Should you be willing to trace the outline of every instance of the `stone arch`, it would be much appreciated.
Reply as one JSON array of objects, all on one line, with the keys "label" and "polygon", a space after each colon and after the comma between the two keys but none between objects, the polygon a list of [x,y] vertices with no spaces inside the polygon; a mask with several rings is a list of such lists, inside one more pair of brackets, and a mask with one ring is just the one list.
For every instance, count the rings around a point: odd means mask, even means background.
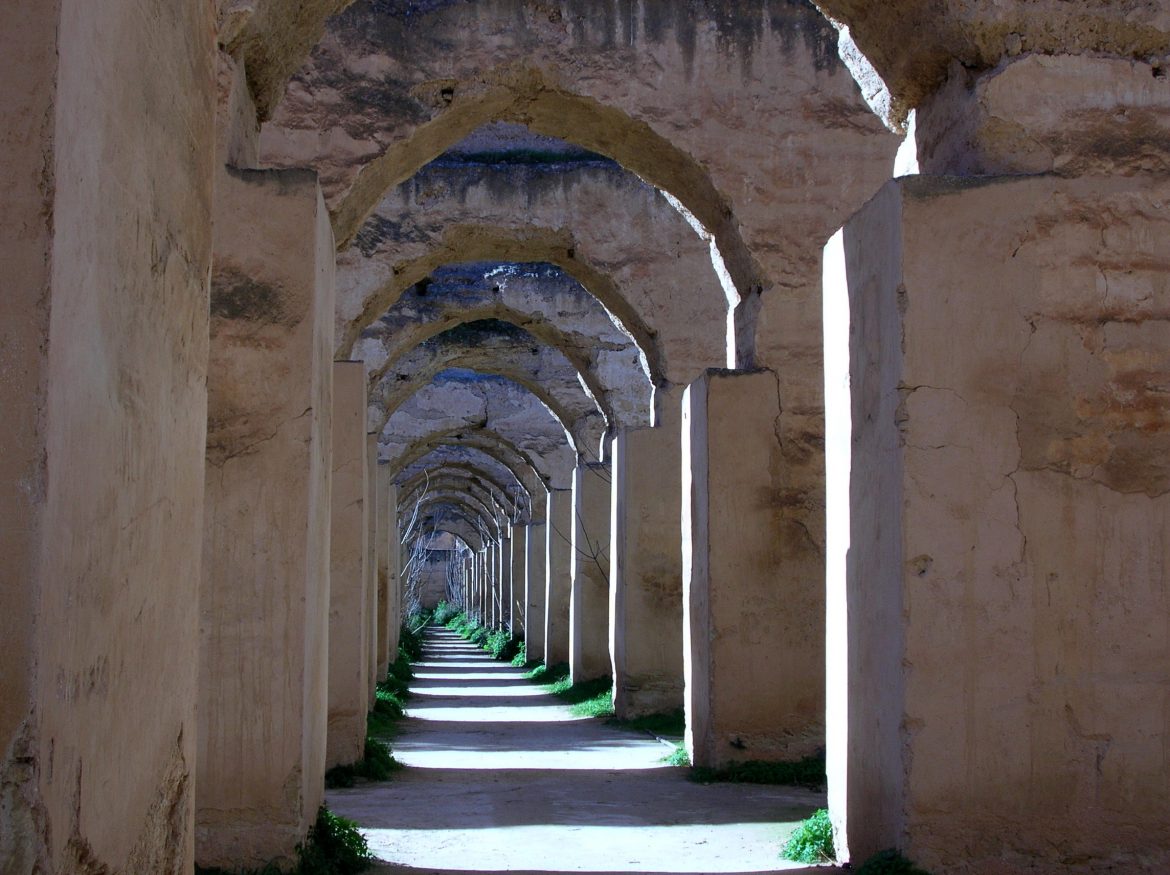
[{"label": "stone arch", "polygon": [[452,102],[442,114],[420,126],[409,139],[396,143],[363,167],[341,201],[332,209],[335,238],[339,249],[347,247],[384,192],[411,177],[429,161],[485,123],[496,121],[517,122],[539,133],[563,139],[611,158],[663,192],[669,192],[702,225],[741,299],[762,292],[768,283],[742,238],[728,198],[718,191],[708,174],[696,160],[643,121],[637,120],[622,110],[556,86],[537,68],[496,70],[484,77],[483,83],[457,83],[452,86]]},{"label": "stone arch", "polygon": [[[462,467],[480,472],[503,489],[522,493],[525,501],[531,504],[533,497],[532,485],[524,482],[514,470],[494,456],[478,448],[462,446],[440,445],[429,449],[425,454],[399,472],[398,483],[409,483],[422,472],[446,466]],[[542,499],[543,487],[536,479],[535,484]]]},{"label": "stone arch", "polygon": [[[638,372],[644,379],[635,378],[621,385],[614,379],[605,380],[596,348],[605,342],[596,335],[591,335],[588,345],[572,335],[543,313],[525,312],[497,301],[485,301],[481,305],[444,312],[432,321],[420,320],[394,324],[383,328],[383,319],[377,323],[377,337],[371,337],[372,328],[362,334],[355,356],[366,362],[370,375],[371,388],[418,346],[435,337],[469,324],[490,320],[514,326],[528,333],[534,341],[559,352],[572,366],[611,424],[627,427],[642,427],[650,425],[651,385],[645,352],[630,339],[630,352],[637,355],[638,367],[631,363],[630,370]],[[613,332],[625,338],[624,332]],[[644,397],[638,397],[644,388]]]},{"label": "stone arch", "polygon": [[530,497],[526,489],[516,480],[510,484],[505,480],[498,479],[494,474],[483,467],[466,461],[447,461],[438,467],[419,470],[411,476],[401,479],[398,485],[405,494],[411,494],[419,484],[434,483],[441,479],[454,478],[467,478],[488,488],[492,494],[498,493],[507,497],[514,508],[518,509],[527,507]]},{"label": "stone arch", "polygon": [[452,374],[442,373],[417,391],[391,416],[379,434],[379,451],[382,458],[393,459],[423,436],[434,433],[486,427],[510,439],[530,460],[541,459],[540,466],[556,480],[560,489],[578,463],[579,456],[563,424],[535,395],[517,384],[501,378],[456,372]]},{"label": "stone arch", "polygon": [[396,302],[406,290],[417,284],[442,265],[476,261],[543,262],[555,265],[571,276],[603,305],[644,354],[652,383],[660,386],[665,379],[661,353],[657,340],[658,332],[648,325],[621,292],[613,278],[580,256],[575,236],[571,231],[531,227],[521,230],[466,224],[446,228],[441,238],[423,254],[391,265],[389,278],[364,298],[360,312],[350,321],[338,327],[340,339],[335,355],[340,360],[348,358],[361,333]]},{"label": "stone arch", "polygon": [[606,424],[595,418],[576,417],[560,399],[556,398],[539,382],[518,374],[507,373],[505,367],[489,370],[485,366],[472,369],[448,369],[412,382],[404,397],[398,400],[396,407],[388,413],[372,406],[369,413],[376,416],[374,432],[383,433],[396,412],[404,407],[413,397],[445,376],[453,375],[472,375],[476,378],[497,380],[496,386],[510,386],[527,393],[556,420],[563,430],[570,444],[579,456],[586,457],[600,456],[599,449],[603,448],[603,439],[606,433]]},{"label": "stone arch", "polygon": [[412,490],[403,495],[403,500],[408,504],[415,503],[423,496],[429,494],[446,495],[456,493],[462,493],[482,504],[490,510],[498,510],[504,520],[511,522],[523,516],[523,509],[509,496],[498,494],[488,486],[472,477],[451,473],[434,477],[430,481],[424,480],[417,481]]},{"label": "stone arch", "polygon": [[[467,508],[469,512],[473,512],[490,533],[498,531],[500,521],[496,516],[492,508],[482,503],[479,498],[468,493],[456,490],[440,490],[422,497],[417,504],[420,520],[426,509],[435,504],[443,501],[463,506]],[[412,505],[403,504],[403,507],[409,507],[413,509]]]},{"label": "stone arch", "polygon": [[539,484],[540,488],[547,490],[548,477],[553,476],[544,466],[544,460],[538,456],[531,456],[506,437],[490,428],[458,426],[453,428],[438,430],[417,439],[397,456],[388,459],[392,476],[396,476],[399,472],[437,448],[442,446],[473,447],[498,459],[505,464],[533,491],[531,484]]},{"label": "stone arch", "polygon": [[406,502],[415,498],[420,491],[434,490],[463,489],[477,498],[486,505],[493,503],[500,507],[509,520],[514,520],[523,516],[527,510],[526,503],[475,472],[447,467],[431,473],[428,477],[425,473],[417,476],[412,483],[403,483],[400,494]]},{"label": "stone arch", "polygon": [[[481,533],[468,521],[461,515],[457,516],[453,514],[450,516],[434,522],[434,528],[439,531],[445,531],[455,536],[467,546],[473,552],[478,552],[483,547],[483,539]],[[429,515],[433,516],[434,511]]]},{"label": "stone arch", "polygon": [[490,347],[486,355],[481,345],[441,344],[442,334],[429,346],[418,346],[399,364],[400,368],[384,375],[370,399],[371,417],[376,409],[379,419],[374,420],[379,432],[395,410],[423,385],[441,372],[455,370],[500,376],[526,388],[560,419],[574,439],[579,451],[586,446],[597,454],[607,432],[614,426],[614,414],[589,392],[578,372],[563,355],[547,346],[537,344],[535,356],[527,354],[534,344],[496,332],[494,336],[484,329],[480,340],[503,341],[502,348]]}]

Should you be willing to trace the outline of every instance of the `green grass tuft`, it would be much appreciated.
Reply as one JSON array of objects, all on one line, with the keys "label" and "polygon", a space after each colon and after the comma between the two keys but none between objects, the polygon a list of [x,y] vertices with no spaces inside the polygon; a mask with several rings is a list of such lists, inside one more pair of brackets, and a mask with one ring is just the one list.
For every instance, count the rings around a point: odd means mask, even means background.
[{"label": "green grass tuft", "polygon": [[461,613],[457,608],[444,600],[440,602],[432,612],[430,620],[434,623],[440,625],[447,625],[449,621]]},{"label": "green grass tuft", "polygon": [[819,809],[810,817],[799,825],[785,844],[781,854],[784,859],[809,864],[832,862],[836,856],[833,841],[832,826],[827,809]]},{"label": "green grass tuft", "polygon": [[573,707],[569,710],[574,716],[595,717],[612,717],[614,712],[612,702],[612,680],[607,677],[600,678],[573,685],[569,675],[569,665],[562,663],[551,667],[541,664],[527,672],[524,677],[540,684],[550,693]]},{"label": "green grass tuft", "polygon": [[217,868],[195,867],[195,875],[356,875],[369,869],[374,861],[367,843],[354,822],[334,814],[322,805],[305,841],[296,847],[297,860],[294,869],[285,869],[274,863],[258,868],[230,871]]},{"label": "green grass tuft", "polygon": [[815,788],[823,787],[826,781],[824,755],[818,755],[797,761],[785,762],[746,761],[732,763],[721,769],[697,767],[691,773],[690,778],[699,783],[711,783],[722,782],[790,785]]},{"label": "green grass tuft", "polygon": [[878,853],[868,859],[856,870],[858,875],[930,875],[903,857],[896,849],[889,849]]},{"label": "green grass tuft", "polygon": [[517,651],[510,664],[515,667],[525,667],[528,663],[526,652],[526,646],[524,642],[521,642]]},{"label": "green grass tuft", "polygon": [[684,744],[678,743],[671,752],[660,759],[659,761],[671,766],[682,767],[689,767],[691,763]]},{"label": "green grass tuft", "polygon": [[324,805],[319,809],[316,821],[310,831],[305,843],[298,847],[299,867],[296,875],[356,875],[367,870],[374,860],[367,843],[354,822],[333,814]]},{"label": "green grass tuft", "polygon": [[402,764],[395,759],[386,745],[375,738],[367,737],[365,745],[363,759],[353,764],[335,766],[325,773],[325,787],[332,789],[352,787],[360,779],[371,781],[387,781],[394,772],[402,769]]}]

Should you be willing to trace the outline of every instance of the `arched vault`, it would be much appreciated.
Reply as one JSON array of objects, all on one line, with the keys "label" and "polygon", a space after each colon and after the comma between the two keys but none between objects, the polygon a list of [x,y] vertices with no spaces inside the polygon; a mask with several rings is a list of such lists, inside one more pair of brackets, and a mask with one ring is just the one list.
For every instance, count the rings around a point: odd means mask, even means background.
[{"label": "arched vault", "polygon": [[420,473],[448,466],[465,468],[479,472],[503,489],[516,494],[522,494],[525,502],[531,506],[533,500],[533,488],[537,489],[537,500],[543,503],[545,491],[537,478],[533,477],[533,483],[527,483],[513,469],[496,457],[477,447],[457,446],[443,444],[432,448],[422,456],[399,472],[396,481],[401,484],[409,482]]},{"label": "arched vault", "polygon": [[378,433],[395,410],[419,388],[441,372],[455,369],[504,377],[529,390],[563,422],[579,447],[597,455],[613,417],[587,389],[575,368],[559,351],[538,342],[526,332],[506,323],[483,322],[466,325],[439,335],[418,346],[386,372],[372,390],[370,401],[370,430]]},{"label": "arched vault", "polygon": [[420,464],[432,454],[448,449],[460,451],[475,450],[495,459],[512,471],[525,486],[533,500],[535,506],[541,506],[546,497],[552,473],[535,467],[544,461],[539,457],[530,457],[507,438],[487,428],[467,428],[462,426],[450,430],[434,432],[419,438],[389,464],[392,477],[416,464]]},{"label": "arched vault", "polygon": [[458,469],[447,468],[428,475],[420,475],[413,483],[405,484],[400,494],[404,502],[412,503],[422,496],[431,492],[442,493],[450,491],[464,491],[488,507],[497,506],[509,521],[514,522],[528,517],[527,505],[514,494],[510,494],[473,473]]},{"label": "arched vault", "polygon": [[555,265],[592,294],[645,354],[652,382],[685,384],[707,368],[728,366],[729,293],[711,263],[709,248],[665,197],[643,182],[613,166],[574,168],[527,167],[507,170],[508,187],[495,184],[492,168],[442,165],[427,168],[411,181],[387,192],[362,231],[361,243],[338,256],[337,356],[349,356],[358,337],[407,292],[427,285],[438,267],[461,262],[543,262]]},{"label": "arched vault", "polygon": [[400,494],[409,502],[430,490],[465,489],[485,504],[493,502],[504,511],[504,516],[512,520],[530,518],[528,496],[522,492],[510,491],[474,468],[463,468],[450,466],[432,471],[425,471],[400,485]]},{"label": "arched vault", "polygon": [[521,328],[537,341],[557,350],[570,362],[611,423],[621,427],[648,427],[652,398],[648,364],[644,353],[627,333],[620,329],[602,305],[570,276],[551,264],[472,263],[442,266],[406,294],[361,335],[352,356],[366,363],[372,388],[392,368],[403,370],[398,363],[420,344],[459,327],[488,320]]},{"label": "arched vault", "polygon": [[462,429],[486,428],[499,434],[527,456],[555,488],[570,488],[578,455],[561,421],[529,391],[508,380],[461,372],[443,372],[420,389],[394,412],[379,435],[379,454],[381,459],[394,462],[421,438],[437,433],[457,433]]}]

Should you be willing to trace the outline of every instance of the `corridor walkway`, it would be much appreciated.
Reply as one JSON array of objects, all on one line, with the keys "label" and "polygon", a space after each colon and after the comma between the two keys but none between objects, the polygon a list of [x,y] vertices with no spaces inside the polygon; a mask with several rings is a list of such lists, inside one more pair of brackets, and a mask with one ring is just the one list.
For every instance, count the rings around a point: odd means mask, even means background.
[{"label": "corridor walkway", "polygon": [[653,738],[570,715],[568,707],[523,678],[520,670],[496,661],[443,628],[428,631],[423,661],[417,663],[408,714],[392,744],[396,757],[408,767],[388,782],[329,792],[330,809],[358,822],[386,872],[675,873],[810,871],[780,860],[777,852],[794,824],[825,803],[822,794],[794,788],[729,784],[699,785],[658,761],[669,749]]}]

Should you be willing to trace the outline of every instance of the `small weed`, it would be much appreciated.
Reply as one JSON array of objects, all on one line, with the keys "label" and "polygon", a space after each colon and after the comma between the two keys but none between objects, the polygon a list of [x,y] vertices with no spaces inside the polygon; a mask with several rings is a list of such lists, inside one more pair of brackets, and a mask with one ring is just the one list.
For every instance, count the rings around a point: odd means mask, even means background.
[{"label": "small weed", "polygon": [[504,661],[511,662],[522,646],[522,642],[512,637],[510,633],[504,630],[495,630],[488,635],[486,641],[482,646],[496,659]]},{"label": "small weed", "polygon": [[827,809],[819,809],[810,817],[799,824],[784,846],[781,855],[784,859],[802,863],[813,864],[832,862],[835,857],[835,851],[833,843],[832,826]]},{"label": "small weed", "polygon": [[920,869],[894,849],[889,849],[878,853],[868,859],[856,870],[858,875],[929,875],[924,870]]},{"label": "small weed", "polygon": [[570,713],[576,716],[596,718],[611,717],[615,714],[612,698],[612,683],[605,677],[605,687],[593,696],[580,702],[573,704],[570,709]]},{"label": "small weed", "polygon": [[685,731],[685,715],[682,708],[675,711],[646,715],[626,720],[612,720],[608,722],[612,725],[620,728],[638,731],[647,732],[656,736],[682,736]]},{"label": "small weed", "polygon": [[684,744],[678,743],[671,752],[658,761],[671,766],[682,767],[688,767],[691,765],[689,757]]},{"label": "small weed", "polygon": [[489,637],[489,630],[477,621],[463,613],[460,613],[446,623],[447,628],[455,632],[476,646],[483,646]]},{"label": "small weed", "polygon": [[546,690],[571,706],[570,712],[575,716],[594,717],[613,717],[612,694],[612,680],[607,677],[587,681],[574,685],[570,679],[568,664],[561,663],[550,667],[542,664],[535,667],[524,675],[527,679],[540,683]]},{"label": "small weed", "polygon": [[367,737],[363,759],[354,764],[335,766],[327,771],[325,777],[326,787],[331,789],[353,787],[358,778],[372,781],[387,781],[394,772],[402,769],[402,764],[395,760],[388,747],[377,739]]},{"label": "small weed", "polygon": [[376,694],[375,703],[367,718],[367,733],[372,736],[388,736],[393,734],[397,727],[397,723],[404,715],[403,707],[399,699],[391,693],[385,693],[379,689]]},{"label": "small weed", "polygon": [[316,822],[310,831],[305,843],[298,847],[299,865],[296,875],[357,875],[370,867],[374,859],[370,852],[366,841],[353,821],[333,814],[324,805],[319,809]]},{"label": "small weed", "polygon": [[527,665],[526,646],[524,642],[521,642],[516,655],[512,658],[511,665],[515,667],[524,667]]},{"label": "small weed", "polygon": [[826,783],[824,755],[818,755],[797,761],[780,762],[749,761],[732,763],[721,769],[697,767],[691,773],[690,778],[699,783],[731,782],[737,783],[775,784],[819,788]]},{"label": "small weed", "polygon": [[462,613],[454,606],[443,600],[438,604],[431,614],[431,620],[433,623],[446,626],[450,620]]},{"label": "small weed", "polygon": [[286,870],[272,862],[264,867],[232,872],[224,869],[195,867],[195,875],[356,875],[369,869],[374,860],[367,843],[354,822],[333,814],[322,804],[305,841],[297,846],[297,862],[295,868]]},{"label": "small weed", "polygon": [[422,639],[421,632],[422,626],[414,627],[409,619],[402,626],[400,632],[400,659],[404,656],[411,662],[420,660],[422,656]]}]

